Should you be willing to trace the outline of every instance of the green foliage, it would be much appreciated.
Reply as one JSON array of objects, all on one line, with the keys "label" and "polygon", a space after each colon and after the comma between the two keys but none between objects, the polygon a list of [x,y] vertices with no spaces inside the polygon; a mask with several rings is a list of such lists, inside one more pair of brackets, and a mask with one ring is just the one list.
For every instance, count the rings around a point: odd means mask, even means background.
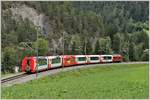
[{"label": "green foliage", "polygon": [[[71,46],[71,54],[83,54],[81,53],[82,51],[82,44],[83,40],[82,42],[81,37],[78,36],[80,35],[74,34],[76,35],[72,35],[71,40],[67,40],[71,42],[68,44],[69,45]],[[66,45],[66,46],[67,46],[68,45]]]},{"label": "green foliage", "polygon": [[70,52],[74,55],[77,54],[76,51],[76,42],[73,42],[72,47],[72,51]]},{"label": "green foliage", "polygon": [[131,61],[135,60],[133,61],[142,60],[141,56],[143,55],[144,58],[144,51],[143,53],[144,50],[150,48],[148,46],[148,42],[149,40],[147,32],[141,31],[133,33],[130,37],[130,38],[129,42],[130,40],[129,47],[129,57]]},{"label": "green foliage", "polygon": [[33,46],[35,49],[36,51],[38,46],[38,56],[42,56],[47,55],[49,49],[48,46],[48,41],[42,38],[39,38],[38,41],[35,42]]},{"label": "green foliage", "polygon": [[89,39],[87,39],[86,44],[86,54],[92,54],[93,52],[92,45]]},{"label": "green foliage", "polygon": [[99,42],[100,40],[100,51],[104,51],[106,55],[107,54],[110,54],[111,52],[111,41],[110,37],[106,37],[104,38],[100,38]]},{"label": "green foliage", "polygon": [[124,42],[124,43],[122,47],[121,53],[123,57],[123,61],[129,61],[129,43],[128,38],[125,39],[128,41]]},{"label": "green foliage", "polygon": [[13,68],[17,63],[17,59],[18,61],[17,57],[17,53],[15,49],[17,49],[13,46],[9,46],[11,47],[5,47],[3,52],[2,53],[2,70],[3,72],[7,72],[8,71],[13,72]]},{"label": "green foliage", "polygon": [[100,47],[99,40],[97,40],[95,45],[95,49],[94,53],[97,54],[101,53],[100,52]]},{"label": "green foliage", "polygon": [[36,41],[37,30],[36,32],[35,28],[32,23],[31,24],[27,18],[24,22],[23,20],[23,23],[18,25],[17,28],[16,32],[17,31],[18,38],[18,42],[32,42]]},{"label": "green foliage", "polygon": [[136,57],[135,46],[135,45],[132,41],[129,45],[129,58],[131,61],[135,61],[136,60],[135,55]]},{"label": "green foliage", "polygon": [[129,60],[129,54],[122,54],[123,58],[123,61],[128,62]]},{"label": "green foliage", "polygon": [[122,51],[123,41],[124,43],[124,37],[122,33],[118,33],[116,34],[115,34],[113,38],[113,42],[112,46],[113,50],[117,53],[121,53]]},{"label": "green foliage", "polygon": [[142,54],[141,58],[143,61],[148,61],[149,59],[149,50],[147,49],[143,51],[143,56]]},{"label": "green foliage", "polygon": [[[135,45],[135,52],[136,56],[135,54],[136,61],[141,61],[142,60],[141,57],[143,54],[143,46],[144,44],[142,42],[140,45],[139,43],[136,47]],[[148,62],[148,59],[147,60]]]},{"label": "green foliage", "polygon": [[148,90],[149,85],[148,74],[149,74],[148,69],[148,64],[120,64],[116,65],[109,65],[91,66],[91,68],[87,68],[79,69],[67,72],[62,72],[52,76],[43,77],[43,78],[25,83],[26,84],[15,85],[11,87],[2,87],[1,93],[2,97],[2,99],[34,99],[38,98],[43,99],[63,99],[94,99],[144,99],[148,99],[149,95],[149,88]]}]

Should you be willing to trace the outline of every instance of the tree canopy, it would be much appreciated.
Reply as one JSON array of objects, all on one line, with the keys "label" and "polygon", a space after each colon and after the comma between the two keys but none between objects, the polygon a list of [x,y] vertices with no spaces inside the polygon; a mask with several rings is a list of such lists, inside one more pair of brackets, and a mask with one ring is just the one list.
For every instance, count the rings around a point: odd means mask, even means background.
[{"label": "tree canopy", "polygon": [[[21,42],[32,42],[28,47],[35,48],[38,42],[39,51],[38,49],[39,55],[47,55],[62,54],[63,50],[63,42],[65,47],[64,48],[65,54],[114,54],[118,53],[123,55],[125,61],[135,61],[148,60],[148,55],[147,50],[149,49],[148,44],[149,39],[148,36],[148,32],[149,28],[148,24],[149,20],[149,1],[132,1],[134,2],[126,1],[115,1],[117,2],[109,1],[52,1],[21,1],[23,2],[15,1],[2,1],[2,10],[1,14],[2,22],[1,32],[2,44],[2,69],[8,70],[7,66],[15,66],[17,62],[21,66],[21,60],[16,62],[17,57],[20,57],[21,59],[26,56],[35,56],[36,52],[26,48],[22,51],[17,49]],[[42,22],[41,32],[39,32],[39,40],[37,40],[37,27],[33,21],[29,20],[30,15],[26,15],[27,17],[25,20],[18,12],[15,16],[11,10],[20,7],[24,6],[34,9],[38,15],[44,15]],[[63,32],[65,33],[63,37]],[[21,10],[24,11],[25,9]]]}]

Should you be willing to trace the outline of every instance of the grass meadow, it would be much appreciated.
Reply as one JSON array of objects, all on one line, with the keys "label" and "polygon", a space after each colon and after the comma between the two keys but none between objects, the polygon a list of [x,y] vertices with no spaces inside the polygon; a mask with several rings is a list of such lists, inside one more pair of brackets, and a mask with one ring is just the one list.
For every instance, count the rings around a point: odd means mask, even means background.
[{"label": "grass meadow", "polygon": [[84,68],[70,71],[66,72],[62,72],[55,75],[49,76],[36,80],[30,81],[26,83],[9,87],[2,87],[1,89],[1,93],[2,99],[18,99],[22,98],[31,99],[56,99],[60,98],[71,99],[77,99],[75,98],[82,99],[106,99],[104,98],[110,99],[114,98],[115,99],[135,99],[133,98],[141,99],[139,98],[147,99],[149,94],[148,89],[149,84],[148,77],[148,64],[132,64],[124,65],[118,64],[120,65],[111,65],[95,66],[88,68]]}]

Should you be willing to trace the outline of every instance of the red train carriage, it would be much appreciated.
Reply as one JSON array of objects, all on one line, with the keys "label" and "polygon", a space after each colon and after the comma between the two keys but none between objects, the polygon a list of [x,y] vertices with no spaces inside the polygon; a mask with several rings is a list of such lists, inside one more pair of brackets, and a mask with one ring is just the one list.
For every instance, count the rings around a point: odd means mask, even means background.
[{"label": "red train carriage", "polygon": [[113,55],[112,61],[115,62],[122,62],[123,59],[121,55],[119,54],[115,54],[117,55]]},{"label": "red train carriage", "polygon": [[35,72],[36,62],[35,57],[25,57],[22,61],[22,69],[20,69],[24,72]]},{"label": "red train carriage", "polygon": [[63,58],[63,65],[61,66],[67,66],[76,65],[77,64],[76,59],[74,55],[64,55]]}]

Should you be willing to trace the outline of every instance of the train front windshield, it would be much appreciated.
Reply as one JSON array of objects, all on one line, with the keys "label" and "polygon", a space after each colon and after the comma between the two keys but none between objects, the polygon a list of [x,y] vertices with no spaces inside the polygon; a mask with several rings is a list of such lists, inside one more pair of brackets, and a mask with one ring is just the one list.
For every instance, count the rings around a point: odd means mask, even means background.
[{"label": "train front windshield", "polygon": [[27,66],[30,66],[30,59],[28,59],[27,62]]},{"label": "train front windshield", "polygon": [[30,71],[30,59],[27,59],[26,70],[27,72]]}]

